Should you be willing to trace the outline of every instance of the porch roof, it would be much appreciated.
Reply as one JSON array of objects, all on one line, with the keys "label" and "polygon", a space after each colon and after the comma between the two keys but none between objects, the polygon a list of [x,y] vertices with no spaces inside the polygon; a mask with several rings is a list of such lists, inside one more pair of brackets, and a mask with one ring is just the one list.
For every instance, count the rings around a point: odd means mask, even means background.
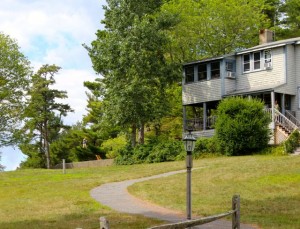
[{"label": "porch roof", "polygon": [[246,88],[238,90],[233,91],[229,91],[222,97],[225,97],[237,95],[247,95],[259,93],[275,91],[278,88],[284,84],[278,84],[276,85],[268,85],[257,87]]}]

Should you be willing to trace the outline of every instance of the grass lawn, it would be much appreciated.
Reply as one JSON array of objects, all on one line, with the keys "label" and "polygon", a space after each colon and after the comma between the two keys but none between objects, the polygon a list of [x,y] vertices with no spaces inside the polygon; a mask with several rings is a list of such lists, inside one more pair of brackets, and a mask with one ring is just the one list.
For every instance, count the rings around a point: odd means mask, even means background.
[{"label": "grass lawn", "polygon": [[[256,224],[259,228],[286,229],[300,229],[300,156],[245,156],[243,157],[231,157],[204,159],[194,161],[194,168],[200,168],[192,171],[192,206],[193,214],[206,216],[224,212],[231,209],[231,197],[235,194],[240,194],[241,198],[241,221],[245,223]],[[179,174],[174,176],[157,180],[148,181],[136,184],[130,187],[129,191],[135,195],[168,208],[179,210],[185,212],[185,183],[186,181],[185,174]]]},{"label": "grass lawn", "polygon": [[144,217],[121,214],[111,210],[99,204],[90,197],[89,192],[92,188],[108,182],[119,181],[147,176],[175,170],[182,169],[182,162],[168,163],[146,165],[124,166],[114,166],[98,168],[80,169],[67,170],[67,174],[62,174],[62,170],[22,170],[10,172],[4,172],[0,173],[0,229],[15,229],[22,228],[39,229],[44,228],[69,229],[81,228],[86,229],[91,228],[95,228],[99,229],[99,216],[105,216],[109,220],[111,228],[146,228],[158,224],[160,221],[148,219]]},{"label": "grass lawn", "polygon": [[[159,221],[148,219],[143,217],[117,213],[99,204],[90,197],[89,192],[92,188],[108,182],[112,182],[142,177],[185,168],[185,161],[144,165],[122,166],[113,166],[100,168],[78,169],[67,170],[67,174],[62,174],[62,170],[24,170],[0,173],[0,229],[37,228],[85,228],[99,228],[99,216],[106,216],[112,229],[117,228],[145,228],[159,224]],[[300,157],[282,156],[275,157],[267,156],[249,156],[243,157],[217,158],[194,160],[194,167],[192,177],[193,215],[209,215],[219,213],[231,209],[231,196],[237,193],[241,195],[241,212],[242,222],[255,224],[262,228],[299,228],[300,222]],[[169,177],[140,183],[130,187],[130,191],[143,198],[170,208],[185,211],[185,174],[180,174]]]}]

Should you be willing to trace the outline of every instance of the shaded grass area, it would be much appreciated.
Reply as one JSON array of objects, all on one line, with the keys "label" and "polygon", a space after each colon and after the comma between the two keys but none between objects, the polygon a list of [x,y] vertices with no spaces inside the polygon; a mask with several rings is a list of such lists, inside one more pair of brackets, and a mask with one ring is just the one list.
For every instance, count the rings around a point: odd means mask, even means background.
[{"label": "shaded grass area", "polygon": [[135,215],[121,214],[113,211],[106,207],[99,204],[91,198],[89,193],[91,189],[104,183],[113,182],[149,176],[175,170],[183,169],[182,162],[166,163],[146,165],[122,166],[114,166],[98,168],[80,169],[67,170],[67,174],[62,174],[62,170],[45,170],[41,169],[31,170],[22,170],[11,172],[6,172],[0,173],[0,229],[39,228],[99,228],[99,216],[105,216],[109,220],[111,228],[146,228],[150,226],[157,225],[159,221],[148,219],[144,217]]},{"label": "shaded grass area", "polygon": [[[248,223],[257,225],[261,228],[300,229],[300,219],[300,157],[284,156],[246,156],[242,157],[228,157],[204,159],[194,161],[194,168],[198,167],[200,168],[192,171],[192,204],[193,216],[198,215],[207,216],[227,211],[231,209],[231,199],[234,194],[240,194],[241,198],[241,222]],[[147,181],[133,185],[128,189],[131,193],[144,199],[172,209],[179,210],[185,212],[185,186],[186,179],[185,174],[178,174],[171,177]]]}]

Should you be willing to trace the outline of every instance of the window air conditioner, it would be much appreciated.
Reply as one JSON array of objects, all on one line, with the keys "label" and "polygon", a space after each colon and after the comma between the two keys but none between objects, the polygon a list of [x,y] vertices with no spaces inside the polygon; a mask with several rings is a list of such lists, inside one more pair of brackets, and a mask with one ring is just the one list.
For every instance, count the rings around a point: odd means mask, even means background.
[{"label": "window air conditioner", "polygon": [[235,72],[227,71],[227,78],[235,79]]},{"label": "window air conditioner", "polygon": [[272,69],[272,63],[270,62],[266,62],[264,65],[265,69]]}]

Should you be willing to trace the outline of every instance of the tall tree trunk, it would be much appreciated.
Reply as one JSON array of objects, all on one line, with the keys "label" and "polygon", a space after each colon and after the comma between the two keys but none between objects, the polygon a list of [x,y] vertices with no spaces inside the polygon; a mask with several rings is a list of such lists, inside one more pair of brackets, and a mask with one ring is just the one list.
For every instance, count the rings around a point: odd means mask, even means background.
[{"label": "tall tree trunk", "polygon": [[131,140],[131,146],[134,148],[136,145],[136,130],[137,128],[135,123],[133,124],[132,125]]},{"label": "tall tree trunk", "polygon": [[44,124],[45,128],[44,142],[45,146],[44,144],[47,164],[47,169],[50,169],[50,150],[48,136],[48,129],[47,122],[46,120]]},{"label": "tall tree trunk", "polygon": [[141,123],[141,125],[139,129],[139,144],[144,144],[144,131],[145,127],[144,129],[144,123]]}]

